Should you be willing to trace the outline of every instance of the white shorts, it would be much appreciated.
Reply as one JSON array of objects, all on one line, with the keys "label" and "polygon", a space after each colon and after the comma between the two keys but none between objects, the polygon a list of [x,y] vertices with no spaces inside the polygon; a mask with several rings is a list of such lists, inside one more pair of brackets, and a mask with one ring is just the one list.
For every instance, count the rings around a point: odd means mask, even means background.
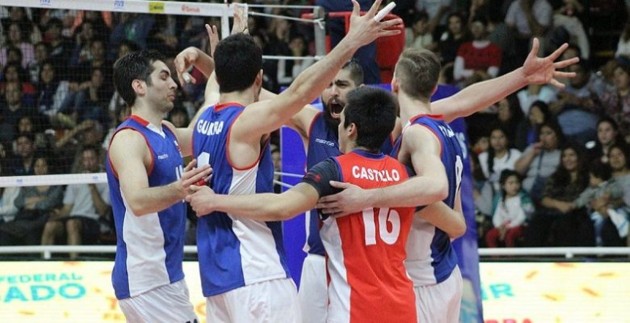
[{"label": "white shorts", "polygon": [[304,260],[301,274],[300,287],[298,291],[298,297],[303,318],[303,323],[325,323],[327,320],[328,304],[327,275],[326,270],[326,260],[324,256],[313,254],[308,254]]},{"label": "white shorts", "polygon": [[297,323],[301,322],[301,316],[297,296],[297,289],[291,278],[266,281],[242,287],[217,295],[206,298],[206,322],[213,322],[249,323],[258,322],[276,322]]},{"label": "white shorts", "polygon": [[119,301],[119,306],[126,318],[127,322],[133,323],[138,322],[191,322],[189,323],[197,322],[197,318],[192,304],[189,299],[189,292],[184,279],[177,282],[159,287],[137,296],[124,299]]},{"label": "white shorts", "polygon": [[461,273],[458,266],[456,266],[448,279],[438,284],[423,286],[415,286],[414,290],[416,297],[416,305],[418,316],[418,322],[427,323],[459,323],[462,294],[463,294],[463,285]]}]

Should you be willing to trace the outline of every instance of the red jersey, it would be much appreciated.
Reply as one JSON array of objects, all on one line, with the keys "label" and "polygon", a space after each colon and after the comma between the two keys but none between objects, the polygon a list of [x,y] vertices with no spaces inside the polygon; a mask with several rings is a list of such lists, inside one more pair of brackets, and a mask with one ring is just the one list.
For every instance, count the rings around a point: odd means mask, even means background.
[{"label": "red jersey", "polygon": [[[320,233],[327,255],[327,265],[329,277],[329,308],[328,321],[335,322],[416,322],[415,298],[412,283],[408,277],[403,263],[406,258],[405,246],[410,229],[414,212],[414,208],[370,208],[358,213],[336,218],[330,217],[324,219]],[[364,151],[356,150],[348,154],[326,160],[310,170],[306,177],[325,185],[329,181],[321,179],[332,179],[354,184],[363,188],[375,188],[393,185],[406,180],[409,175],[406,167],[395,159],[381,154],[372,154]],[[322,196],[330,192],[320,187],[316,187]]]}]

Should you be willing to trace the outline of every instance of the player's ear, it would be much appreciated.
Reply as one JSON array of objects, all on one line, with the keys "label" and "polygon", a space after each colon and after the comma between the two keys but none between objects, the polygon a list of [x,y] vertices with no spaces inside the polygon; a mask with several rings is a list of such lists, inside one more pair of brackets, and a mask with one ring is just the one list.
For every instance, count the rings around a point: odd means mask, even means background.
[{"label": "player's ear", "polygon": [[258,86],[262,86],[263,80],[263,70],[261,69],[257,75],[255,80],[255,84]]},{"label": "player's ear", "polygon": [[131,85],[134,91],[138,95],[145,95],[146,93],[146,83],[143,81],[138,79],[134,79]]},{"label": "player's ear", "polygon": [[346,130],[349,138],[353,139],[357,139],[356,138],[358,134],[358,129],[355,123],[351,123],[347,128],[346,126]]}]

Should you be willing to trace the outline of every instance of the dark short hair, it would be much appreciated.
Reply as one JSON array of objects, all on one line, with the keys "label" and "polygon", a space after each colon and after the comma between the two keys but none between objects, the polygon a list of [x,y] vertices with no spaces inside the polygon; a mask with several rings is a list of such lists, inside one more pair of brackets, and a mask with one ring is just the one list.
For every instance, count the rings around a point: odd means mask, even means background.
[{"label": "dark short hair", "polygon": [[391,133],[395,125],[397,106],[397,102],[391,93],[379,88],[367,86],[363,86],[352,90],[347,95],[347,103],[343,111],[345,118],[343,126],[345,128],[354,123],[357,128],[357,137],[356,141],[357,145],[377,152]]},{"label": "dark short hair", "polygon": [[142,50],[140,51],[132,52],[120,58],[114,63],[113,72],[113,79],[116,90],[122,98],[129,106],[133,106],[137,96],[132,86],[132,82],[137,79],[144,81],[149,85],[151,85],[151,81],[149,75],[153,72],[154,68],[152,65],[155,61],[163,61],[165,56],[154,50]]},{"label": "dark short hair", "polygon": [[250,35],[240,33],[229,36],[220,41],[215,50],[214,55],[216,77],[220,88],[220,93],[226,93],[245,90],[253,84],[255,79],[262,67],[262,50],[256,44]]}]

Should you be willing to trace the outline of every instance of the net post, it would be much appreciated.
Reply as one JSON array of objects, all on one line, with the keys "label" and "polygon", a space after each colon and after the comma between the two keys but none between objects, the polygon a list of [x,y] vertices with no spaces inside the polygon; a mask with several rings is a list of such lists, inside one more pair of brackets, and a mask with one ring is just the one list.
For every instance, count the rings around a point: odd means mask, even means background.
[{"label": "net post", "polygon": [[315,55],[321,57],[326,55],[326,43],[325,38],[326,34],[325,15],[325,11],[323,7],[319,6],[313,9],[313,19],[319,22],[313,24],[314,32],[314,37],[316,53]]}]

